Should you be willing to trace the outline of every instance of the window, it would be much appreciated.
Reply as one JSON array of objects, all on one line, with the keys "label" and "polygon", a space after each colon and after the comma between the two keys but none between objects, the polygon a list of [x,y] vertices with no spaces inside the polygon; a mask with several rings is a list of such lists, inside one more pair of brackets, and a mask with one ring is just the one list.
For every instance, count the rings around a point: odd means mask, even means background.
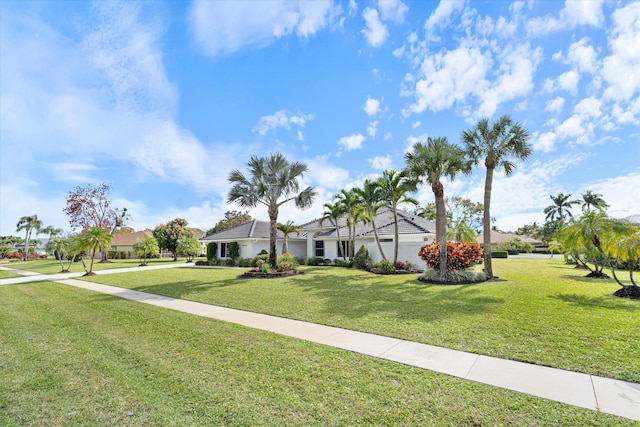
[{"label": "window", "polygon": [[315,257],[325,258],[324,257],[324,241],[320,240],[316,240],[315,243]]},{"label": "window", "polygon": [[349,246],[350,246],[348,241],[338,241],[337,243],[337,247],[338,253],[337,251],[338,256],[349,257]]},{"label": "window", "polygon": [[227,243],[220,243],[220,258],[226,258],[227,254]]}]

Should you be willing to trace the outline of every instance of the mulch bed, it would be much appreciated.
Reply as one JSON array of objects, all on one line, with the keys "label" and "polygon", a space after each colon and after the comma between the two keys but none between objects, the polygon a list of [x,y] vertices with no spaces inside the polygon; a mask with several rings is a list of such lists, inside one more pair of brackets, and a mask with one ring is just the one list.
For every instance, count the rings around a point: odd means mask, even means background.
[{"label": "mulch bed", "polygon": [[248,271],[237,277],[239,278],[252,278],[269,279],[287,277],[303,274],[303,273],[297,270],[292,271],[274,272],[264,272]]},{"label": "mulch bed", "polygon": [[617,290],[613,295],[619,297],[623,298],[636,299],[640,300],[640,287],[631,285],[629,286],[625,286]]},{"label": "mulch bed", "polygon": [[457,281],[459,282],[449,281],[443,282],[436,280],[429,280],[422,277],[418,277],[418,281],[425,283],[437,285],[449,285],[472,284],[484,283],[497,282],[504,282],[508,280],[502,279],[496,276],[492,277],[494,278],[477,281]]}]

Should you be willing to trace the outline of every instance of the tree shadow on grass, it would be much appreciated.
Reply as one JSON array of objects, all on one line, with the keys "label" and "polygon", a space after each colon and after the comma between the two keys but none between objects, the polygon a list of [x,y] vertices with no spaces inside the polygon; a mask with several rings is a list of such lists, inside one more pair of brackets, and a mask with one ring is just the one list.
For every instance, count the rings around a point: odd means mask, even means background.
[{"label": "tree shadow on grass", "polygon": [[393,282],[385,276],[370,275],[364,273],[353,275],[327,274],[315,275],[311,273],[293,280],[291,284],[302,288],[306,292],[312,292],[322,299],[324,306],[323,312],[328,315],[353,319],[364,317],[391,317],[402,319],[430,322],[460,315],[469,315],[486,314],[494,311],[504,303],[504,299],[483,294],[477,284],[455,285],[439,285],[422,283],[417,280],[417,276],[407,275],[405,280]]},{"label": "tree shadow on grass", "polygon": [[595,297],[578,294],[558,294],[556,295],[550,295],[549,297],[557,300],[577,306],[586,307],[592,307],[603,308],[611,310],[635,312],[640,308],[640,303],[636,306],[626,303],[626,301],[633,301],[631,300],[615,297],[611,294]]},{"label": "tree shadow on grass", "polygon": [[573,280],[581,282],[595,284],[595,285],[604,284],[615,284],[615,281],[611,278],[603,278],[585,277],[589,273],[588,270],[582,270],[585,274],[577,276],[571,275],[565,275],[567,274],[561,276],[562,279]]}]

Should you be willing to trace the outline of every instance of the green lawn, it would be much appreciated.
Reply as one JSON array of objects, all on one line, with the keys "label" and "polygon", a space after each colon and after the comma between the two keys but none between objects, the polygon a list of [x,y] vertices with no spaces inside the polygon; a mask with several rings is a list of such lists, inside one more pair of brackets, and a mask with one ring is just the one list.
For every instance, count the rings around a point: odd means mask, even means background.
[{"label": "green lawn", "polygon": [[87,280],[153,293],[373,333],[504,358],[528,362],[640,383],[640,302],[616,298],[610,295],[618,288],[614,282],[583,278],[585,272],[565,265],[561,259],[522,259],[494,260],[496,274],[507,281],[470,285],[442,286],[426,285],[417,281],[415,275],[381,276],[350,269],[319,267],[303,267],[305,275],[275,280],[250,280],[237,278],[239,271],[235,269],[178,269],[98,276]]},{"label": "green lawn", "polygon": [[[248,328],[147,305],[50,282],[0,286],[0,426],[50,426],[225,425],[233,426],[312,425],[425,425],[439,426],[518,425],[537,426],[638,425],[631,421],[390,362]],[[330,269],[319,272],[321,276],[346,278],[343,288],[399,287],[398,294],[409,296],[427,292],[446,305],[430,288],[420,292],[398,278],[359,284],[366,276]],[[337,302],[327,289],[313,289],[316,281],[310,271],[303,279],[279,283],[293,294],[306,294],[321,307],[317,313],[337,311]],[[182,278],[175,285],[201,287],[203,296],[223,287],[220,278],[205,284],[193,278]],[[277,286],[276,282],[239,282],[232,279],[227,286],[239,289]],[[393,317],[387,307],[372,307],[367,314],[385,313],[383,317]],[[180,271],[187,275],[223,275],[215,271]],[[451,288],[448,292],[470,294],[469,289]],[[149,272],[136,279],[160,280]],[[372,297],[364,295],[363,304],[371,304]],[[480,305],[499,304],[491,298]],[[450,317],[463,316],[454,312]]]},{"label": "green lawn", "polygon": [[[16,261],[0,264],[5,267],[21,270],[30,271],[45,274],[57,274],[61,272],[60,262],[52,258],[45,260]],[[100,263],[98,259],[94,261],[93,271],[96,271],[121,268],[137,267],[140,263],[139,259],[116,260],[111,260],[107,263]],[[174,263],[173,258],[153,259],[149,264],[153,265]],[[70,270],[72,272],[84,272],[81,262],[77,261],[72,264]],[[181,258],[176,263],[185,263],[185,259]],[[64,267],[68,268],[68,262],[63,262]],[[88,268],[91,260],[86,260],[86,262]]]},{"label": "green lawn", "polygon": [[0,270],[0,279],[6,279],[10,278],[23,277],[21,276],[23,275],[8,271]]}]

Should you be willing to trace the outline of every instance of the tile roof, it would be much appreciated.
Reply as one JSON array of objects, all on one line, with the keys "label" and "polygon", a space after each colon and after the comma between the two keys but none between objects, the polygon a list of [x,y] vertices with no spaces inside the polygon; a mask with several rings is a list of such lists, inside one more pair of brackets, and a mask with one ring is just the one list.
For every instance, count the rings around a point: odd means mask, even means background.
[{"label": "tile roof", "polygon": [[[402,210],[398,210],[398,230],[399,234],[435,234],[435,223]],[[395,227],[391,208],[386,207],[380,209],[374,219],[378,235],[383,236],[394,235],[395,231]],[[358,222],[355,231],[356,236],[368,236],[373,237],[374,235],[372,224],[368,223]],[[326,231],[316,234],[316,237],[333,238],[338,238],[334,227]],[[348,231],[346,224],[340,227],[340,238],[344,237],[348,235]]]},{"label": "tile roof", "polygon": [[148,230],[143,231],[131,232],[121,232],[114,234],[111,243],[111,247],[122,246],[132,246],[136,243],[142,241],[146,238],[153,238],[153,233]]},{"label": "tile roof", "polygon": [[[200,241],[238,240],[247,239],[270,239],[270,223],[266,221],[260,221],[255,219],[251,221],[238,226],[209,235],[200,239]],[[277,232],[277,239],[283,239],[283,233],[279,230]],[[294,240],[298,236],[294,233],[289,235],[289,240]],[[300,237],[305,232],[301,230]]]},{"label": "tile roof", "polygon": [[[492,244],[496,244],[503,243],[510,240],[514,238],[518,238],[524,243],[529,243],[533,245],[542,245],[544,242],[534,238],[528,236],[522,235],[518,235],[514,233],[502,232],[494,230],[491,230],[490,234],[491,242]],[[476,241],[481,244],[483,243],[483,235],[482,233],[477,236]]]}]

